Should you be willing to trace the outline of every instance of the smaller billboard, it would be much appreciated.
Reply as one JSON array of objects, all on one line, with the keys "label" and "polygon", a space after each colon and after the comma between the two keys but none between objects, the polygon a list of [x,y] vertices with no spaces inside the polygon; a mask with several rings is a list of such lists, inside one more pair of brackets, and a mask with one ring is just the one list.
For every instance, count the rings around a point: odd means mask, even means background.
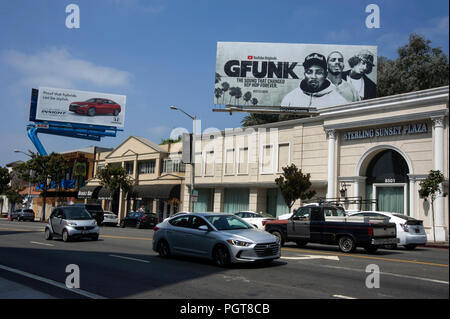
[{"label": "smaller billboard", "polygon": [[92,92],[67,89],[40,87],[38,94],[36,112],[33,118],[38,121],[52,121],[96,125],[114,127],[124,127],[126,103],[126,96],[103,93]]}]

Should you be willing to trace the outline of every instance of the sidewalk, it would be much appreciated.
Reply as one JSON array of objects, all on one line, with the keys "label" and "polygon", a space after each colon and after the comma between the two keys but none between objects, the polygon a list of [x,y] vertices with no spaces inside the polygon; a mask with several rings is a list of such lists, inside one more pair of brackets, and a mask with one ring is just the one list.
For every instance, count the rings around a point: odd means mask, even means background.
[{"label": "sidewalk", "polygon": [[431,242],[427,242],[427,244],[422,247],[438,248],[449,249],[449,242],[435,242],[437,243]]}]

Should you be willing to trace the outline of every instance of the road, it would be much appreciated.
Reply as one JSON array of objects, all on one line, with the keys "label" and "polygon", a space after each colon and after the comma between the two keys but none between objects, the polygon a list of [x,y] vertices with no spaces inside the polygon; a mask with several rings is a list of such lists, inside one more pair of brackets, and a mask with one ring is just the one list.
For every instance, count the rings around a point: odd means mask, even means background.
[{"label": "road", "polygon": [[[189,298],[212,299],[354,299],[414,299],[418,298],[449,299],[449,250],[445,249],[419,247],[413,251],[407,251],[400,248],[396,250],[380,250],[371,256],[361,249],[352,254],[341,253],[337,247],[311,244],[303,248],[288,244],[282,248],[282,257],[269,265],[234,265],[227,269],[219,268],[211,262],[194,258],[177,257],[168,259],[160,258],[152,249],[153,230],[128,228],[102,227],[99,241],[84,240],[66,243],[60,240],[45,241],[43,232],[44,224],[36,222],[11,222],[0,219],[0,276],[6,283],[23,285],[49,298],[105,298],[158,299]],[[65,268],[71,264],[79,266],[80,275],[80,289],[65,289],[65,281],[70,274]],[[376,284],[376,280],[368,280],[376,275],[372,269],[379,269],[379,287],[368,288],[366,282]],[[15,294],[0,288],[0,298],[18,298]]]}]

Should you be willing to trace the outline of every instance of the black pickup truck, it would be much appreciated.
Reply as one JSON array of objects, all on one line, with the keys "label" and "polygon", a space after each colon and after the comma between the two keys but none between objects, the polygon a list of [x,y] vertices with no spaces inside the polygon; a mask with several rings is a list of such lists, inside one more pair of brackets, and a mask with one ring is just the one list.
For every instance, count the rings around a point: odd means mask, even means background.
[{"label": "black pickup truck", "polygon": [[323,205],[308,205],[297,209],[289,219],[269,221],[265,222],[265,230],[274,235],[280,238],[282,246],[286,242],[291,241],[296,242],[298,246],[303,247],[309,242],[313,243],[328,244],[337,244],[342,252],[348,253],[352,252],[359,246],[365,248],[367,252],[374,253],[380,246],[397,244],[398,240],[396,236],[396,227],[395,223],[388,223],[384,219],[376,218],[372,219],[361,217],[346,216],[343,210],[330,205]]}]

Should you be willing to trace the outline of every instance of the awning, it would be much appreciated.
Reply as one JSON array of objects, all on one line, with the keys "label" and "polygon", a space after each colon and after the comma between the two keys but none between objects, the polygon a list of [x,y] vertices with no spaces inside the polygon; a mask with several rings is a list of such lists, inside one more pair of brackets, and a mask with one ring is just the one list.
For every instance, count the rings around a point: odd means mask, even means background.
[{"label": "awning", "polygon": [[112,192],[106,187],[101,187],[101,188],[98,193],[98,199],[101,200],[112,200],[113,198],[114,192]]},{"label": "awning", "polygon": [[128,195],[129,200],[130,199],[144,198],[151,199],[165,199],[180,198],[180,192],[181,188],[180,184],[158,184],[156,185],[141,185],[132,187]]},{"label": "awning", "polygon": [[103,186],[84,186],[80,188],[78,192],[78,198],[84,198],[93,199],[97,199],[98,195],[99,192],[102,187]]}]

